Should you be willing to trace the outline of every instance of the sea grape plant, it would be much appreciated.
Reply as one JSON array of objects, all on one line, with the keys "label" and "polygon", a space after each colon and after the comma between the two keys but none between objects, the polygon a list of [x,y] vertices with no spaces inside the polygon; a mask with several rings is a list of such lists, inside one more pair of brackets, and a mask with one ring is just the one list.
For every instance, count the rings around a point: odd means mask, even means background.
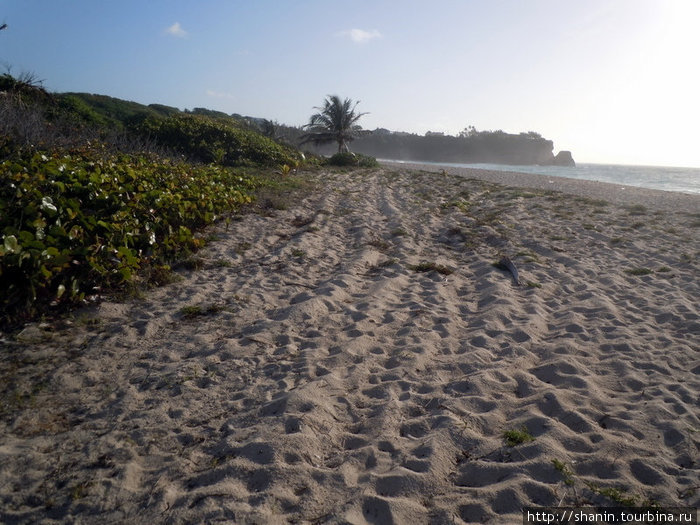
[{"label": "sea grape plant", "polygon": [[0,162],[0,324],[14,323],[30,317],[41,305],[75,303],[105,287],[117,287],[131,280],[138,269],[145,265],[154,265],[186,254],[204,244],[192,231],[216,220],[223,214],[251,201],[251,194],[258,183],[255,177],[221,166],[201,166],[129,155],[107,155],[86,148],[69,154],[43,152],[25,153]]}]

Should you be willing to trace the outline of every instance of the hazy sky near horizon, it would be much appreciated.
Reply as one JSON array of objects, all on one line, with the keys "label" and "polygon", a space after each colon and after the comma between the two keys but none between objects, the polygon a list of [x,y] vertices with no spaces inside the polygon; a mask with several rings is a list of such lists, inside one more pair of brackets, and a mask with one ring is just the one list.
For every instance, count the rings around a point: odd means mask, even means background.
[{"label": "hazy sky near horizon", "polygon": [[159,103],[184,108],[203,107],[275,120],[292,125],[303,125],[328,93],[362,101],[357,109],[371,113],[360,121],[365,129],[384,128],[419,133],[438,131],[455,134],[471,124],[480,130],[535,131],[554,141],[555,151],[568,148],[578,162],[689,166],[700,167],[700,29],[700,0],[396,0],[340,1],[326,0],[199,0],[100,1],[96,0],[0,0],[0,22],[9,24],[0,34],[0,63],[11,67],[12,73],[34,72],[49,90],[98,93],[144,103]]}]

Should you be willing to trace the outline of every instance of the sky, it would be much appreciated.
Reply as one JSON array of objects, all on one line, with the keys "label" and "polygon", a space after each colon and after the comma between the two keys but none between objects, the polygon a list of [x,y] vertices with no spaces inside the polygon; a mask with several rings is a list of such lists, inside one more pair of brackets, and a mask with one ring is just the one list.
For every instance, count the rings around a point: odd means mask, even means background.
[{"label": "sky", "polygon": [[385,128],[422,134],[428,131],[456,134],[468,126],[513,133],[536,131],[554,142],[554,151],[571,150],[577,162],[700,167],[700,0],[691,0],[329,0],[138,0],[0,0],[0,23],[9,26],[0,32],[0,68],[13,74],[34,73],[49,91],[97,93],[148,104],[159,103],[186,109],[201,107],[273,120],[290,125],[302,125],[330,93],[360,101],[357,110],[370,112],[359,121],[365,129]]}]

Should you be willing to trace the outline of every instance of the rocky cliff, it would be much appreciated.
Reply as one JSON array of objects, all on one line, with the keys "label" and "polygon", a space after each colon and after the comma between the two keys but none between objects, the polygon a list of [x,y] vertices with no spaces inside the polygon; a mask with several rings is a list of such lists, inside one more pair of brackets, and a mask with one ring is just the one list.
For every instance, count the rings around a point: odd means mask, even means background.
[{"label": "rocky cliff", "polygon": [[551,165],[560,166],[575,167],[575,162],[570,151],[562,150],[557,155],[552,158]]}]

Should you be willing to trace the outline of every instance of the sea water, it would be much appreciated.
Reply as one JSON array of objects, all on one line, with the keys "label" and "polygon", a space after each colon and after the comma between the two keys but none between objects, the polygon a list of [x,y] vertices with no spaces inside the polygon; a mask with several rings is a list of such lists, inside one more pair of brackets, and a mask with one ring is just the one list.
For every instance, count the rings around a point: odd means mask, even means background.
[{"label": "sea water", "polygon": [[700,168],[662,167],[623,165],[591,164],[579,164],[575,167],[547,166],[527,165],[528,166],[492,164],[465,164],[449,163],[421,162],[419,163],[457,167],[472,168],[489,170],[519,172],[597,181],[661,190],[695,194],[700,194]]}]

